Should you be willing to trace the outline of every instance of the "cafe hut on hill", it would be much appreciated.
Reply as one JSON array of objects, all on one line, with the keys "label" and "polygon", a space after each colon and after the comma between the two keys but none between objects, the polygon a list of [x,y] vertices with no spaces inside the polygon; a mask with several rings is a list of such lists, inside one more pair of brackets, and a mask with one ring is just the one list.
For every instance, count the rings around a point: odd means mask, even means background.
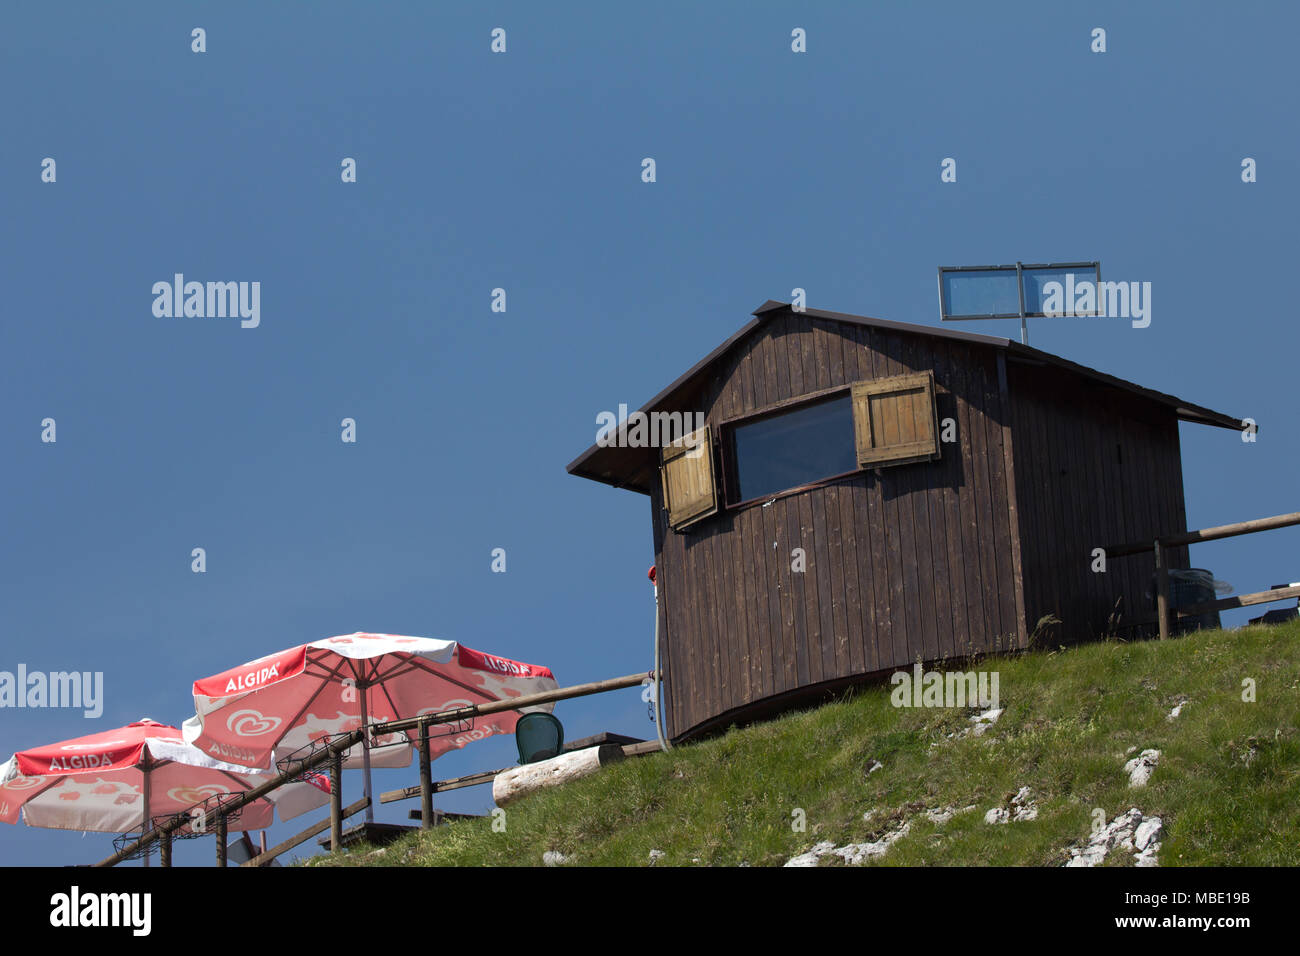
[{"label": "cafe hut on hill", "polygon": [[[671,447],[631,447],[623,424],[567,466],[570,473],[649,496],[657,572],[667,731],[676,740],[790,707],[900,667],[1025,646],[1039,619],[1054,614],[1053,642],[1084,641],[1149,616],[1153,557],[1133,557],[1094,571],[1094,550],[1112,542],[1145,540],[1186,530],[1178,422],[1241,430],[1242,421],[1004,338],[791,306],[770,300],[739,330],[642,407],[641,413],[680,413],[703,426]],[[1172,567],[1187,567],[1186,546],[1170,550]]]}]

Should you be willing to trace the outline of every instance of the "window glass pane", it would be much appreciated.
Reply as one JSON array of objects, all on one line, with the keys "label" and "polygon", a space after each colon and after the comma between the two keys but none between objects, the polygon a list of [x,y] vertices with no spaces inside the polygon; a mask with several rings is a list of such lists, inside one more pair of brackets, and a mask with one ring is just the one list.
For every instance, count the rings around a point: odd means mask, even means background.
[{"label": "window glass pane", "polygon": [[[1044,311],[1043,305],[1046,298],[1043,286],[1050,282],[1057,282],[1061,286],[1059,303],[1057,307],[1059,311],[1071,311],[1075,300],[1066,301],[1066,294],[1084,282],[1096,283],[1096,266],[1083,265],[1075,267],[1061,267],[1026,269],[1022,272],[1025,291],[1025,310],[1028,315],[1041,315]],[[1073,279],[1067,279],[1072,275]]]},{"label": "window glass pane", "polygon": [[946,308],[945,315],[949,317],[969,316],[984,317],[995,315],[1006,316],[1019,316],[1020,305],[1015,268],[1008,270],[978,270],[942,273],[943,301]]},{"label": "window glass pane", "polygon": [[854,438],[851,395],[847,394],[734,428],[733,435],[738,489],[736,501],[746,501],[774,494],[823,479],[858,470]]}]

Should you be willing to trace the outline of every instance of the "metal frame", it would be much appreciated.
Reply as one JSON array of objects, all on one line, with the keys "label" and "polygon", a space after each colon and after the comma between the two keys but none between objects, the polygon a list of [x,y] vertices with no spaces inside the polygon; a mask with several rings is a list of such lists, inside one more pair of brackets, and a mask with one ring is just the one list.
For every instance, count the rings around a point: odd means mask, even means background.
[{"label": "metal frame", "polygon": [[[1048,317],[1044,312],[1027,312],[1025,308],[1024,272],[1036,270],[1058,270],[1091,269],[1094,274],[1094,281],[1099,287],[1101,280],[1100,261],[1048,263],[1034,263],[1026,264],[1018,261],[1010,265],[939,266],[937,276],[941,321],[959,321],[1020,318],[1021,322],[1021,343],[1027,345],[1027,317]],[[944,291],[943,277],[947,273],[967,273],[972,272],[1015,272],[1019,305],[1019,311],[1014,313],[1001,313],[954,315],[948,313],[949,306]],[[1097,316],[1100,302],[1092,313],[1079,314],[1081,317]]]}]

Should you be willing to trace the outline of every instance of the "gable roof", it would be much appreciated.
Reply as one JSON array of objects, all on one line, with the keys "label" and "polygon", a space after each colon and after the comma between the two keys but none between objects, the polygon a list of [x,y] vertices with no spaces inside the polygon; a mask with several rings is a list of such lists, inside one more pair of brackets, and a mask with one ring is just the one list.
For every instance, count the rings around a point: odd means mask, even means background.
[{"label": "gable roof", "polygon": [[[807,308],[798,314],[840,323],[963,342],[1002,350],[1009,357],[1060,368],[1104,386],[1129,392],[1172,409],[1180,420],[1236,430],[1243,428],[1242,420],[1124,380],[1006,338],[843,313]],[[658,449],[645,447],[605,446],[594,444],[565,467],[570,474],[648,494],[658,466]],[[792,311],[790,303],[768,300],[752,313],[752,319],[641,407],[641,413],[686,411],[690,397],[706,383],[709,371],[746,337],[766,324],[773,316]],[[617,432],[622,433],[626,426],[621,422]]]}]

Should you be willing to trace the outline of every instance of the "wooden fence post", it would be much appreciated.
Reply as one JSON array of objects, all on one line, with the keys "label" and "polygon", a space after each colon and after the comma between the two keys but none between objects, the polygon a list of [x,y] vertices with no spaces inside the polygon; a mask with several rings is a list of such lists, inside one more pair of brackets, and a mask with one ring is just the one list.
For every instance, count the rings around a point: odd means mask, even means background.
[{"label": "wooden fence post", "polygon": [[1162,547],[1161,541],[1158,537],[1154,543],[1154,549],[1157,574],[1156,586],[1157,592],[1157,612],[1159,631],[1159,638],[1163,640],[1169,638],[1169,577],[1167,564],[1168,556]]},{"label": "wooden fence post", "polygon": [[431,776],[431,762],[429,752],[429,726],[427,722],[422,722],[419,727],[419,766],[421,801],[421,829],[430,829],[433,825],[432,781]]},{"label": "wooden fence post", "polygon": [[330,801],[330,818],[331,852],[338,852],[342,846],[342,767],[343,757],[341,752],[336,751],[332,758],[330,766],[330,782],[331,786]]},{"label": "wooden fence post", "polygon": [[227,848],[228,834],[227,819],[224,812],[219,812],[217,818],[216,836],[217,844],[216,853],[217,867],[224,869],[227,865]]}]

